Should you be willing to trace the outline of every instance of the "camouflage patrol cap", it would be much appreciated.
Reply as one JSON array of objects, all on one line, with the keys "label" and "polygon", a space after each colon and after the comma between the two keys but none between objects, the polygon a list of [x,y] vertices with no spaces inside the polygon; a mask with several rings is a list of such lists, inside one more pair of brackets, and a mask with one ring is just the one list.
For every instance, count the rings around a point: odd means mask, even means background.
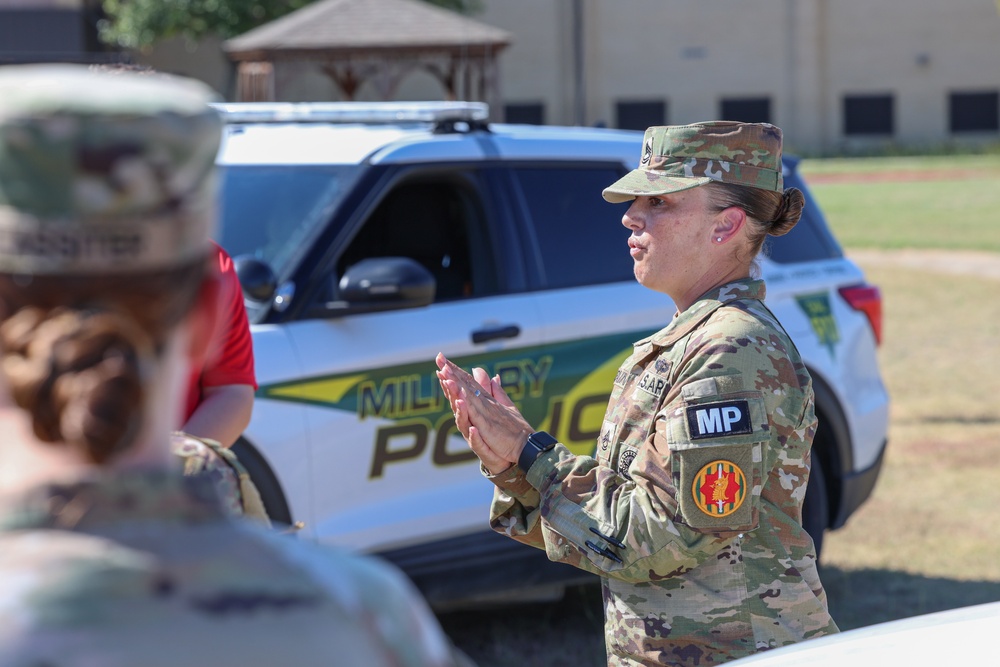
[{"label": "camouflage patrol cap", "polygon": [[207,105],[218,97],[206,84],[170,75],[117,71],[95,71],[81,65],[21,65],[0,67],[0,272],[27,274],[99,274],[132,272],[177,266],[209,251],[208,238],[216,217],[214,162],[221,138],[222,122],[218,113]]},{"label": "camouflage patrol cap", "polygon": [[779,192],[783,191],[781,159],[782,137],[780,128],[770,124],[723,121],[710,121],[688,125],[651,127],[646,130],[639,166],[603,191],[603,196],[608,202],[619,203],[631,200],[638,196],[654,196],[685,190],[713,181],[749,186]]}]

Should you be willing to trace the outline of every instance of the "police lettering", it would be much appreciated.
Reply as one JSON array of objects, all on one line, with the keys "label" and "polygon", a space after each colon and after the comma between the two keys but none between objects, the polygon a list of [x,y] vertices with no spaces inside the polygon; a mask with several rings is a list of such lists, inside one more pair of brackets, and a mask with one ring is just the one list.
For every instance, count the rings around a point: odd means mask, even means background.
[{"label": "police lettering", "polygon": [[751,424],[748,403],[744,400],[739,400],[687,407],[687,418],[690,437],[695,439],[753,433],[753,429]]},{"label": "police lettering", "polygon": [[368,379],[358,384],[358,394],[359,418],[377,417],[395,419],[399,419],[441,411],[443,404],[443,397],[436,385],[429,386],[420,375],[392,377],[378,384]]}]

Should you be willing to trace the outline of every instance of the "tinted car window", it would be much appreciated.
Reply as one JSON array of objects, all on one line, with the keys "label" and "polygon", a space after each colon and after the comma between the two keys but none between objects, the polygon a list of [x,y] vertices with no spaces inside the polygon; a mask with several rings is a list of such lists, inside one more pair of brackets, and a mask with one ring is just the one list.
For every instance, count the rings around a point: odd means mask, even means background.
[{"label": "tinted car window", "polygon": [[216,239],[232,256],[252,255],[268,263],[279,277],[285,276],[332,218],[334,212],[359,176],[359,169],[354,166],[226,166],[221,171],[221,220]]},{"label": "tinted car window", "polygon": [[787,234],[780,237],[768,237],[763,252],[774,261],[780,263],[792,263],[813,261],[841,257],[842,251],[830,232],[820,209],[797,173],[791,172],[785,176],[784,183],[785,188],[794,187],[799,188],[805,196],[805,204],[799,223]]},{"label": "tinted car window", "polygon": [[495,291],[491,258],[484,241],[482,232],[483,224],[480,208],[473,193],[449,181],[422,180],[397,186],[379,203],[338,261],[337,275],[342,275],[347,268],[360,260],[373,257],[408,257],[422,264],[435,279],[435,301],[445,301],[484,295]]},{"label": "tinted car window", "polygon": [[546,288],[559,288],[634,280],[633,263],[627,247],[629,232],[620,222],[627,205],[611,205],[601,197],[602,190],[620,177],[624,171],[611,166],[587,167],[554,166],[537,168],[515,168],[514,174],[524,196],[524,204],[528,209],[542,261]]}]

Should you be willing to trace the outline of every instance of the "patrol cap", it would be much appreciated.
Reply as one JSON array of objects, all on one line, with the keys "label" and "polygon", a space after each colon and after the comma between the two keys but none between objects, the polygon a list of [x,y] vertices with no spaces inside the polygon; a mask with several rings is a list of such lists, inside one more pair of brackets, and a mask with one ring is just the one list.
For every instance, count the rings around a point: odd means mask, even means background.
[{"label": "patrol cap", "polygon": [[222,134],[222,117],[207,104],[219,98],[205,83],[164,74],[123,71],[96,71],[82,65],[20,65],[0,67],[0,272],[26,274],[105,274],[153,270],[180,265],[207,252],[216,214],[214,162]]},{"label": "patrol cap", "polygon": [[685,190],[714,181],[748,186],[779,192],[783,191],[781,158],[782,148],[782,132],[777,126],[764,123],[745,123],[730,121],[708,121],[687,125],[650,127],[645,132],[639,166],[604,190],[602,195],[608,202],[619,203],[631,200],[638,196],[654,196]]}]

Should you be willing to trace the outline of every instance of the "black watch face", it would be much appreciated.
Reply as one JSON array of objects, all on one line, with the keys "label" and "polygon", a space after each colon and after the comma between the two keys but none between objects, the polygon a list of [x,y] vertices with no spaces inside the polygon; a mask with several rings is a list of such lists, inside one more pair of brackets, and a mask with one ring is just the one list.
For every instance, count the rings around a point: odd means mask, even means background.
[{"label": "black watch face", "polygon": [[536,447],[542,451],[546,451],[554,446],[558,442],[556,438],[546,432],[536,432],[529,437],[529,441]]}]

